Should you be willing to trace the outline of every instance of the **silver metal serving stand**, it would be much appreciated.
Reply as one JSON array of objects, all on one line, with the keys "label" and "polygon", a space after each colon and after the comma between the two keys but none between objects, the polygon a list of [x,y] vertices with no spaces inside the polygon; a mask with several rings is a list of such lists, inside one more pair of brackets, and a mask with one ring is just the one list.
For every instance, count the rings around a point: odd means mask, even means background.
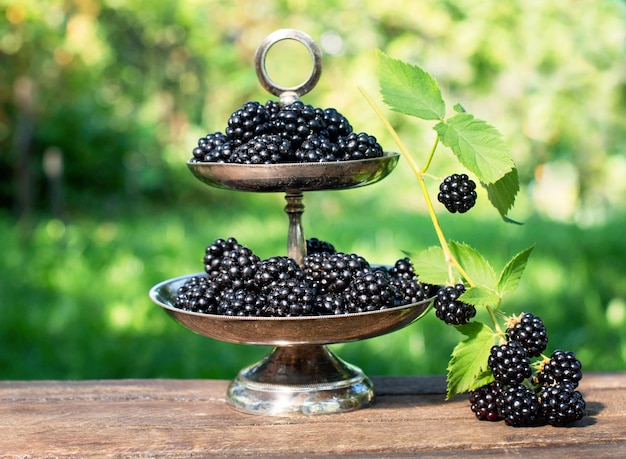
[{"label": "silver metal serving stand", "polygon": [[[431,300],[384,310],[341,315],[298,317],[236,317],[204,314],[181,310],[174,306],[177,290],[192,277],[206,274],[196,273],[160,282],[149,291],[151,299],[182,325],[201,335],[230,343],[273,346],[273,350],[259,362],[240,371],[227,390],[227,400],[235,408],[249,413],[271,415],[323,414],[343,412],[370,406],[375,398],[372,381],[358,368],[342,361],[326,345],[366,339],[395,331],[419,319],[427,309]],[[251,165],[189,161],[187,165],[196,178],[210,186],[246,192],[284,192],[287,203],[285,210],[289,218],[288,243],[288,256],[302,264],[306,251],[306,241],[302,227],[303,191],[349,189],[374,183],[386,177],[397,165],[399,154],[387,152],[383,157],[361,160],[315,163],[294,163]],[[319,80],[322,66],[321,50],[309,36],[298,30],[282,29],[269,35],[257,49],[255,64],[260,83],[271,93],[279,97],[282,104],[291,103],[311,90]],[[265,60],[268,51],[276,42],[288,39],[299,41],[309,50],[313,61],[313,69],[308,79],[300,85],[286,88],[275,84],[266,73]]]}]

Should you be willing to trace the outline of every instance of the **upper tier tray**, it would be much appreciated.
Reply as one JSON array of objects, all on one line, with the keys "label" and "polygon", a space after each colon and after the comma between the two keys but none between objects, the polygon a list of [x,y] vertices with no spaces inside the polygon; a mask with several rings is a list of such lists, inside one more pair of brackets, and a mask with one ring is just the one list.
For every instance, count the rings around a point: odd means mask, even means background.
[{"label": "upper tier tray", "polygon": [[188,161],[187,164],[192,173],[202,182],[215,187],[239,191],[260,192],[292,192],[346,189],[363,186],[377,182],[387,176],[397,165],[399,158],[399,153],[387,153],[382,157],[359,160],[312,163],[248,164],[217,163]]}]

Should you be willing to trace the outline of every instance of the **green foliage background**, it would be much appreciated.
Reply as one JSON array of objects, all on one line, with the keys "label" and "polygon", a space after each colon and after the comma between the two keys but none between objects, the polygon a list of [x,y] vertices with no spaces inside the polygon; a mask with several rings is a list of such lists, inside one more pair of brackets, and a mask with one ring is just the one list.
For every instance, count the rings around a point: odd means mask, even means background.
[{"label": "green foliage background", "polygon": [[[469,215],[440,215],[447,236],[478,248],[498,270],[514,254],[537,242],[520,288],[511,299],[514,310],[538,313],[548,325],[551,348],[574,350],[589,371],[626,370],[626,246],[622,237],[626,221],[626,27],[626,7],[620,1],[444,1],[252,1],[38,0],[0,1],[0,357],[0,379],[159,377],[233,377],[237,370],[261,357],[268,349],[223,343],[197,336],[171,321],[146,296],[150,287],[161,280],[201,270],[203,248],[217,237],[233,236],[263,257],[285,253],[287,223],[282,195],[257,195],[210,189],[193,178],[184,165],[200,135],[224,129],[228,116],[246,100],[268,100],[254,73],[253,58],[258,43],[275,28],[301,28],[320,43],[324,52],[324,70],[318,87],[303,99],[306,103],[339,109],[358,130],[373,133],[388,150],[396,147],[356,88],[361,85],[378,100],[375,49],[420,66],[435,76],[447,100],[455,101],[501,130],[519,168],[522,190],[510,215],[524,226],[505,225],[484,198]],[[437,243],[411,172],[402,162],[388,179],[364,189],[306,194],[305,234],[333,242],[338,249],[361,254],[374,263],[391,263],[408,251],[417,251]],[[372,374],[443,374],[458,334],[431,315],[398,332],[366,341],[334,346],[338,354]],[[387,115],[415,156],[425,158],[435,136],[430,127],[389,111]],[[268,57],[271,73],[290,80],[308,72],[307,55],[279,47]],[[461,169],[452,154],[432,165],[433,174],[442,176]],[[434,194],[439,179],[430,182]]]}]

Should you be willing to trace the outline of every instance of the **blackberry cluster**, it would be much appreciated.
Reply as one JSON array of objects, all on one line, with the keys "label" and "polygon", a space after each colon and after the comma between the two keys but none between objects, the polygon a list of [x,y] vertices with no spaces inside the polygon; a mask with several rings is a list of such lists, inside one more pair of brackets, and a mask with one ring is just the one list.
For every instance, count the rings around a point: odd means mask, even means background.
[{"label": "blackberry cluster", "polygon": [[452,325],[460,325],[468,323],[470,319],[476,315],[476,310],[474,306],[457,300],[465,291],[464,284],[460,283],[453,286],[449,286],[443,287],[438,291],[434,301],[434,305],[436,316],[447,324]]},{"label": "blackberry cluster", "polygon": [[466,174],[453,174],[445,178],[439,186],[438,201],[442,203],[449,212],[453,213],[457,212],[464,213],[471,209],[475,205],[477,197],[475,182],[469,178]]},{"label": "blackberry cluster", "polygon": [[174,304],[178,308],[199,313],[238,316],[283,317],[354,313],[377,310],[410,304],[426,299],[427,290],[418,280],[408,258],[400,260],[391,268],[373,267],[362,256],[335,251],[333,244],[313,238],[306,241],[308,255],[304,257],[303,267],[287,256],[276,256],[261,260],[248,248],[242,245],[234,238],[216,240],[206,247],[203,260],[206,276],[190,278],[178,289]]},{"label": "blackberry cluster", "polygon": [[[561,350],[554,351],[550,357],[543,357],[541,353],[545,350],[548,340],[545,326],[541,319],[531,314],[527,313],[507,320],[506,339],[505,343],[494,345],[491,349],[487,365],[494,378],[493,382],[470,392],[470,401],[471,409],[479,420],[495,421],[503,419],[506,424],[515,427],[548,424],[555,426],[566,426],[583,418],[586,413],[586,405],[582,394],[576,389],[582,377],[582,365],[574,353]],[[542,357],[539,362],[531,362],[531,357]]]},{"label": "blackberry cluster", "polygon": [[248,101],[230,115],[224,133],[216,132],[199,139],[198,144],[192,151],[192,162],[218,162],[248,164],[269,164],[303,162],[322,162],[356,160],[383,156],[383,151],[376,138],[364,132],[355,133],[348,119],[334,108],[317,108],[299,101],[281,106],[277,101],[267,101],[264,105],[255,101]]}]

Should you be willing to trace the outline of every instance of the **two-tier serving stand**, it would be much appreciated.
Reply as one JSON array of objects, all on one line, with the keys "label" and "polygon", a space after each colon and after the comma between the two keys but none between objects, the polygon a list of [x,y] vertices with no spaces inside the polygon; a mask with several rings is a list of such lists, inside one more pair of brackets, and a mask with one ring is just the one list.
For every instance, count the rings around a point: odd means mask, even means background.
[{"label": "two-tier serving stand", "polygon": [[[182,310],[174,306],[177,291],[189,278],[200,275],[196,273],[160,282],[149,291],[151,299],[182,325],[204,336],[231,343],[272,346],[272,351],[259,362],[240,371],[227,389],[227,400],[234,408],[251,413],[271,415],[324,414],[348,411],[370,406],[375,398],[372,381],[358,368],[340,359],[326,345],[361,340],[392,332],[415,321],[426,311],[431,300],[378,311],[338,315],[298,317],[238,317],[204,314]],[[199,162],[190,161],[186,164],[197,178],[210,186],[248,192],[283,192],[287,202],[285,209],[289,219],[288,240],[288,255],[301,265],[306,254],[306,241],[301,221],[304,210],[303,195],[305,191],[349,189],[374,183],[386,177],[396,166],[400,155],[386,152],[382,157],[372,159],[317,163],[288,163],[257,165]],[[260,44],[255,57],[256,72],[262,85],[271,93],[279,97],[282,104],[292,103],[315,86],[321,74],[321,50],[308,34],[292,29],[281,29],[271,34]],[[302,85],[287,88],[277,85],[268,76],[265,66],[267,51],[277,42],[286,39],[296,40],[307,48],[313,60],[313,68],[308,79]]]}]

